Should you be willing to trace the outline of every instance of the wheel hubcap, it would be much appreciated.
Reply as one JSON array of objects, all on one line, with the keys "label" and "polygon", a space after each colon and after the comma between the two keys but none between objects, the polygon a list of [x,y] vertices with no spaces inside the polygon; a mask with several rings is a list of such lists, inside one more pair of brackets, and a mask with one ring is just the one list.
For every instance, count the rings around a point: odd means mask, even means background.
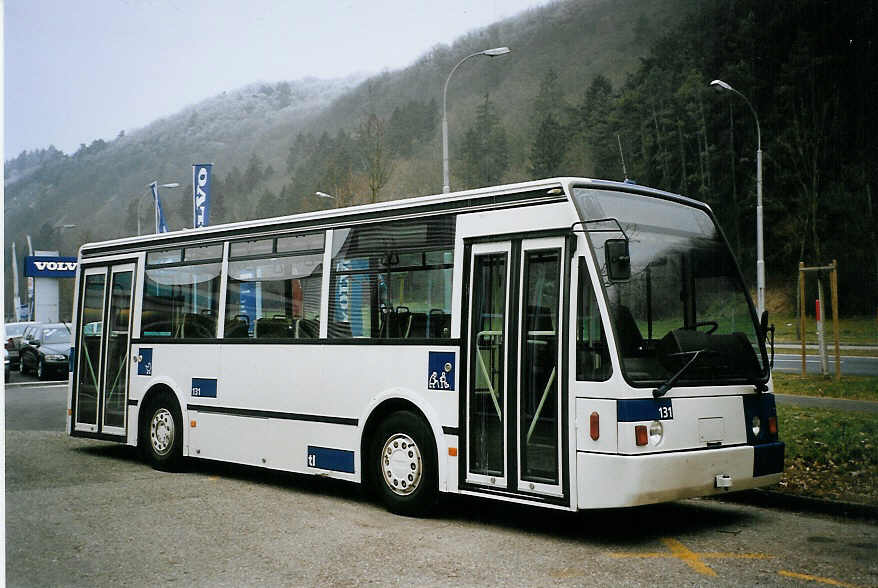
[{"label": "wheel hubcap", "polygon": [[400,495],[409,495],[417,489],[423,473],[423,466],[421,454],[415,442],[408,436],[404,434],[394,434],[387,440],[382,451],[380,465],[386,485],[394,493]]},{"label": "wheel hubcap", "polygon": [[161,455],[165,455],[170,451],[174,441],[174,422],[172,414],[165,408],[161,408],[157,410],[152,418],[150,426],[150,435],[152,447],[156,454]]}]

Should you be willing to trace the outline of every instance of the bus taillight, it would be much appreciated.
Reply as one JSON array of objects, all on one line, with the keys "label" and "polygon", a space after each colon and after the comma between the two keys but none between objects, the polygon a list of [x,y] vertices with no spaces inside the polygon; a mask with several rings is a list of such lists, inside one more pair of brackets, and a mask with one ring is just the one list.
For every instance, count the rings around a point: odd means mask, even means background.
[{"label": "bus taillight", "polygon": [[599,414],[596,412],[592,412],[590,416],[590,436],[593,441],[597,441],[599,438]]},{"label": "bus taillight", "polygon": [[777,416],[769,416],[768,421],[768,431],[771,436],[776,436],[778,432],[777,421]]},{"label": "bus taillight", "polygon": [[643,446],[647,445],[648,440],[648,436],[647,427],[644,425],[636,425],[635,428],[635,437],[637,446]]}]

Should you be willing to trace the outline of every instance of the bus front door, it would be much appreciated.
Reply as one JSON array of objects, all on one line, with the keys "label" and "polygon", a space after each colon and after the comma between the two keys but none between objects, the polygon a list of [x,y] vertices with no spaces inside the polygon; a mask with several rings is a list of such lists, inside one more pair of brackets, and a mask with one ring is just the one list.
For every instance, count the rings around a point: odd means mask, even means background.
[{"label": "bus front door", "polygon": [[468,324],[465,341],[467,357],[467,384],[463,392],[466,412],[465,477],[467,485],[511,493],[561,498],[566,496],[564,442],[567,432],[566,413],[561,384],[562,305],[564,301],[565,240],[560,237],[471,244],[469,256]]},{"label": "bus front door", "polygon": [[128,381],[132,296],[136,265],[129,263],[84,267],[81,274],[78,316],[78,330],[76,334],[76,363],[73,410],[75,431],[125,437],[127,429]]}]

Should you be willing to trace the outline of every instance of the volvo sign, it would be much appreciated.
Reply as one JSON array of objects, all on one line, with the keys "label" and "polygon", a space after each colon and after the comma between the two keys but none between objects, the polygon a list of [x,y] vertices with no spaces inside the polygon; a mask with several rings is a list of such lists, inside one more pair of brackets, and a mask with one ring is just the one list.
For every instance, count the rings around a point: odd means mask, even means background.
[{"label": "volvo sign", "polygon": [[75,277],[77,265],[77,257],[45,256],[26,256],[25,261],[24,275],[27,277],[37,277],[64,278]]}]

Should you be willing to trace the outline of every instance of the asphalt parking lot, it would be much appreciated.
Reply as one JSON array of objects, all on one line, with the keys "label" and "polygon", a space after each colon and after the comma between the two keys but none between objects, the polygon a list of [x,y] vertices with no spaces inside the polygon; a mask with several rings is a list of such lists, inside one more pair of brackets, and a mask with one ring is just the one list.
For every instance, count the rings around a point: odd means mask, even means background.
[{"label": "asphalt parking lot", "polygon": [[713,500],[692,500],[626,510],[569,513],[540,510],[460,497],[446,498],[435,516],[425,519],[404,518],[386,512],[355,486],[330,480],[204,461],[190,462],[183,473],[160,473],[141,463],[133,449],[111,443],[70,438],[63,433],[66,386],[25,385],[6,388],[6,579],[9,586],[89,586],[170,584],[204,586],[421,585],[425,586],[668,585],[878,586],[878,528],[872,523]]}]

